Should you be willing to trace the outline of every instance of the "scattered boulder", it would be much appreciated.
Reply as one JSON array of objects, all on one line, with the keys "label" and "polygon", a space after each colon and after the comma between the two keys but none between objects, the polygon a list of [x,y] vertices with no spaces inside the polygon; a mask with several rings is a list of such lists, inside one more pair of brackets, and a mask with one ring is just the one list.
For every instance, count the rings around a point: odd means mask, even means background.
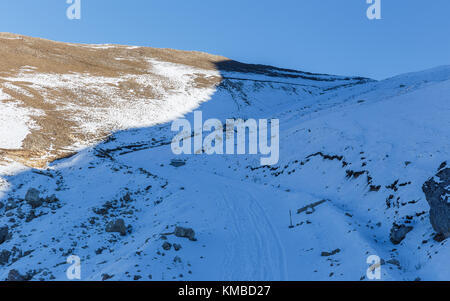
[{"label": "scattered boulder", "polygon": [[9,230],[8,226],[2,226],[4,227],[0,227],[0,244],[4,243],[7,239],[9,234]]},{"label": "scattered boulder", "polygon": [[173,246],[175,251],[179,251],[182,247],[180,244],[174,243]]},{"label": "scattered boulder", "polygon": [[5,206],[5,211],[9,211],[14,209],[18,207],[17,203],[13,200],[8,200],[8,201]]},{"label": "scattered boulder", "polygon": [[127,203],[132,202],[132,199],[130,194],[129,192],[127,193],[123,196],[122,200]]},{"label": "scattered boulder", "polygon": [[103,247],[100,247],[102,248],[98,248],[95,252],[96,255],[99,255],[103,253],[103,251],[107,248]]},{"label": "scattered boulder", "polygon": [[114,275],[110,275],[105,273],[106,274],[102,274],[102,281],[106,281],[114,277]]},{"label": "scattered boulder", "polygon": [[26,220],[24,220],[28,223],[32,221],[34,219],[38,217],[39,216],[36,216],[35,210],[30,210],[29,214],[26,216]]},{"label": "scattered boulder", "polygon": [[27,191],[25,198],[25,201],[33,208],[37,208],[41,206],[43,202],[43,201],[40,197],[40,193],[37,189],[31,188]]},{"label": "scattered boulder", "polygon": [[7,250],[2,250],[0,253],[0,265],[4,265],[7,264],[11,255],[11,252]]},{"label": "scattered boulder", "polygon": [[104,207],[100,208],[93,208],[93,212],[96,214],[100,215],[104,215],[108,214],[108,209]]},{"label": "scattered boulder", "polygon": [[400,268],[401,267],[400,262],[396,259],[391,259],[386,262],[387,263],[393,265],[394,265]]},{"label": "scattered boulder", "polygon": [[5,206],[4,203],[0,202],[0,210]]},{"label": "scattered boulder", "polygon": [[430,206],[430,221],[433,228],[439,235],[445,239],[450,237],[450,168],[446,167],[445,161],[441,166],[440,171],[434,177],[430,179],[423,185],[422,189]]},{"label": "scattered boulder", "polygon": [[44,199],[44,203],[45,202],[50,204],[59,202],[59,199],[55,196],[57,195],[52,194],[54,195],[49,196]]},{"label": "scattered boulder", "polygon": [[168,242],[164,242],[162,246],[162,247],[165,251],[169,251],[171,248],[172,246],[173,245]]},{"label": "scattered boulder", "polygon": [[336,249],[330,252],[322,252],[321,255],[323,257],[327,257],[332,256],[341,252],[342,251],[338,248],[339,249]]},{"label": "scattered boulder", "polygon": [[391,242],[396,245],[400,244],[404,239],[409,232],[413,230],[413,227],[409,226],[401,225],[400,226],[394,223],[393,227],[391,228],[390,237]]},{"label": "scattered boulder", "polygon": [[117,220],[110,222],[106,225],[106,232],[111,232],[120,233],[120,235],[125,236],[126,234],[127,229],[125,225],[125,223],[123,219],[117,219]]},{"label": "scattered boulder", "polygon": [[434,241],[439,242],[443,242],[447,237],[446,238],[443,234],[439,233],[437,234],[433,237],[433,239]]},{"label": "scattered boulder", "polygon": [[10,270],[8,274],[7,281],[19,282],[20,281],[26,281],[26,277],[20,274],[17,270],[13,269],[14,270]]},{"label": "scattered boulder", "polygon": [[176,237],[188,238],[188,239],[192,241],[196,241],[195,234],[194,230],[190,228],[186,228],[180,227],[177,226],[174,233]]},{"label": "scattered boulder", "polygon": [[173,161],[172,159],[170,165],[176,167],[176,168],[186,165],[186,162],[182,160],[173,159]]}]

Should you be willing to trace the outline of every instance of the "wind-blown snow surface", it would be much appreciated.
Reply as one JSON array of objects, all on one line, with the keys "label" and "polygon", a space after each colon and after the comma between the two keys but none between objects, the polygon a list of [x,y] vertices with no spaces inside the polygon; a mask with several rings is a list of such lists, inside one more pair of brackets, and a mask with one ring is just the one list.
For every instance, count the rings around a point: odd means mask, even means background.
[{"label": "wind-blown snow surface", "polygon": [[[170,132],[170,123],[119,132],[106,142],[84,150],[70,158],[54,162],[47,171],[25,170],[4,176],[5,183],[0,198],[4,203],[15,201],[19,207],[6,211],[3,207],[0,224],[9,224],[11,236],[0,248],[12,252],[10,260],[0,271],[0,278],[6,278],[9,271],[15,269],[24,274],[32,270],[33,280],[48,279],[66,280],[66,258],[71,254],[81,257],[82,280],[138,280],[365,280],[368,255],[377,255],[383,259],[382,280],[450,280],[448,258],[450,251],[448,240],[438,243],[433,240],[434,233],[428,219],[429,208],[421,188],[423,183],[435,174],[439,165],[450,158],[450,66],[398,77],[379,82],[358,82],[348,85],[323,86],[322,82],[302,85],[284,79],[245,73],[226,75],[210,100],[200,105],[204,118],[280,118],[280,163],[273,167],[259,166],[259,156],[196,155],[179,157],[171,153],[170,142],[175,133]],[[30,187],[39,188],[43,197],[55,193],[60,203],[40,206],[29,219],[31,208],[21,200]],[[390,243],[389,234],[393,223],[410,225],[414,228],[398,246]],[[124,218],[130,232],[125,236],[105,232],[105,224],[117,218]],[[172,236],[175,225],[194,228],[197,242]],[[165,241],[182,245],[180,250],[163,250],[162,245]],[[322,200],[327,201],[298,214],[296,210]],[[187,163],[179,168],[170,165],[172,159],[183,159]],[[292,211],[293,228],[290,228],[289,211]],[[339,249],[333,256],[321,256]]]}]

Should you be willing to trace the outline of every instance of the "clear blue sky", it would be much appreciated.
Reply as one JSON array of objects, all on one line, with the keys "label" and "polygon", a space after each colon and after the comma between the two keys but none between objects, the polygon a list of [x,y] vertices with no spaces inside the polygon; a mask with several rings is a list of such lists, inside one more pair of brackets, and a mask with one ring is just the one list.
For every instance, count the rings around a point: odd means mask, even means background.
[{"label": "clear blue sky", "polygon": [[68,42],[97,43],[113,43],[205,51],[245,62],[268,64],[307,71],[347,75],[360,75],[380,79],[406,72],[415,71],[450,63],[450,0],[382,0],[382,20],[369,21],[366,16],[367,0],[169,0],[82,0],[82,20],[68,20],[66,16],[67,0],[1,0],[0,5],[0,31],[10,32]]}]

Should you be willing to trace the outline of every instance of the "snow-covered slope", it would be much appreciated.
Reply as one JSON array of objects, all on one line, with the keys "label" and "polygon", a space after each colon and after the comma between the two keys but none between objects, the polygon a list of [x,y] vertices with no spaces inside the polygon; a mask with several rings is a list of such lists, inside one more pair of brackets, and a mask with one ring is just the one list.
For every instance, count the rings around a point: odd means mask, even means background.
[{"label": "snow-covered slope", "polygon": [[[66,280],[67,256],[74,255],[81,257],[82,280],[365,280],[369,255],[376,255],[383,259],[381,267],[382,280],[450,280],[450,270],[447,265],[450,248],[447,240],[436,242],[429,220],[429,208],[421,187],[450,156],[450,67],[443,67],[377,82],[362,78],[314,74],[216,59],[214,68],[192,62],[169,60],[146,49],[145,61],[152,67],[151,75],[111,75],[101,78],[90,75],[59,75],[37,72],[31,64],[26,70],[0,77],[0,85],[25,85],[42,94],[42,101],[61,105],[61,100],[50,98],[44,93],[63,86],[85,92],[83,105],[66,102],[76,129],[84,133],[67,145],[80,151],[73,156],[49,163],[46,169],[34,169],[22,165],[9,152],[0,168],[0,226],[7,225],[9,234],[0,247],[0,254],[7,258],[0,267],[0,279],[5,279],[13,269],[33,280]],[[280,118],[280,162],[274,166],[260,166],[259,155],[173,155],[170,144],[175,133],[170,131],[170,120],[183,115],[192,120],[194,109],[201,110],[204,118]],[[0,148],[20,150],[20,144],[27,136],[27,128],[39,127],[39,118],[51,111],[42,106],[30,106],[4,89],[0,99],[12,98],[7,102],[1,101],[0,133],[11,135],[11,123],[18,125],[11,139],[0,139]],[[132,94],[125,97],[123,91],[112,88],[131,76],[137,84],[132,89],[150,87],[159,91],[152,100]],[[33,209],[24,199],[29,188],[38,189],[42,198],[55,194],[58,200],[50,200]],[[389,240],[393,223],[414,228],[396,246]],[[126,236],[106,231],[107,224],[123,218],[127,227]],[[196,241],[178,237],[173,234],[176,226],[195,229]],[[49,158],[59,158],[61,153],[43,143],[42,151],[52,154]],[[112,102],[105,104],[95,97],[103,92],[107,96]],[[212,79],[202,85],[193,83],[192,78]],[[87,135],[100,130],[106,132],[96,137]],[[183,160],[184,165],[171,164],[173,160]],[[105,141],[98,140],[109,133],[113,134]],[[104,51],[124,46],[110,46]]]}]

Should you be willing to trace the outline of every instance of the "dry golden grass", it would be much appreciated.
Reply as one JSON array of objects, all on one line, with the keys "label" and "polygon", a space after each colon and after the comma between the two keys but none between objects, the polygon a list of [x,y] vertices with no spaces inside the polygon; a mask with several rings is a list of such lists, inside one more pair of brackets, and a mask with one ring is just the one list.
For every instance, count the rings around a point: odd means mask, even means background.
[{"label": "dry golden grass", "polygon": [[[95,89],[82,89],[75,91],[69,87],[36,89],[28,82],[13,81],[14,89],[3,84],[8,83],[7,78],[13,78],[19,76],[25,66],[32,66],[34,70],[26,71],[35,74],[52,74],[56,75],[79,74],[109,78],[117,78],[129,75],[150,75],[148,58],[172,63],[181,64],[205,70],[215,70],[218,63],[229,60],[227,58],[204,53],[142,47],[133,47],[117,45],[109,45],[105,47],[88,45],[64,43],[6,33],[0,33],[0,87],[22,106],[38,110],[44,113],[32,118],[37,128],[33,129],[23,142],[22,148],[13,150],[5,149],[0,149],[0,162],[2,157],[11,159],[32,167],[43,168],[49,162],[68,155],[73,151],[69,147],[80,141],[98,141],[109,134],[108,129],[92,134],[88,134],[79,130],[79,126],[69,117],[77,112],[72,110],[67,110],[64,106],[72,103],[81,106],[107,107],[110,103],[106,96],[96,92]],[[147,98],[157,98],[161,96],[151,87],[142,87],[132,79],[121,81],[115,88],[119,96],[126,100],[132,101],[132,97]],[[193,74],[195,78],[194,83],[197,88],[212,87],[221,81],[221,77],[206,77],[202,74]],[[171,90],[170,83],[163,83],[165,89]]]}]

